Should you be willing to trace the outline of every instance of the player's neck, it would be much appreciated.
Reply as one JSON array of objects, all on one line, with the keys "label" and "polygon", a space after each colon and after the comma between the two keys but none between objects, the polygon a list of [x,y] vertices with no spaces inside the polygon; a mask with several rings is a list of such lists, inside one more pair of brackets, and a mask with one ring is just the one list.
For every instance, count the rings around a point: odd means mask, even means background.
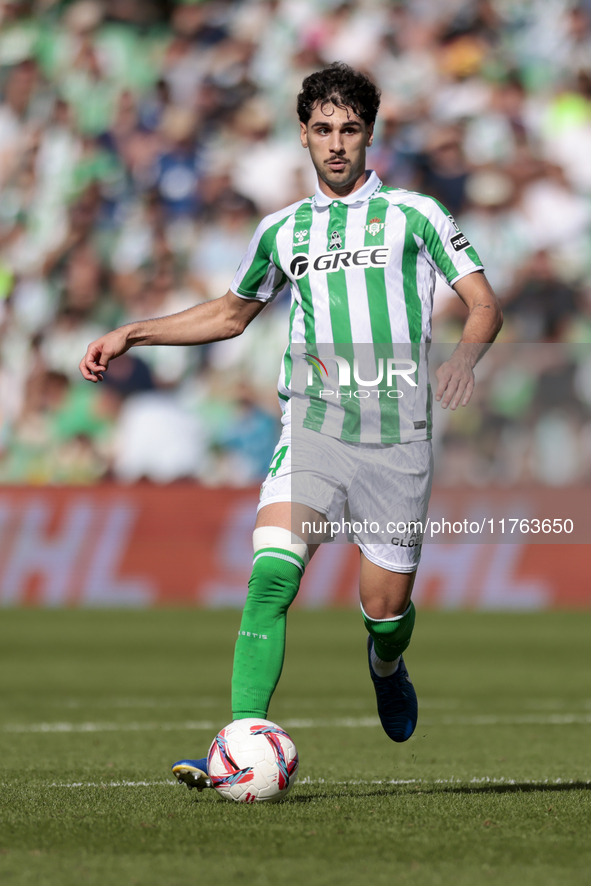
[{"label": "player's neck", "polygon": [[341,198],[346,197],[358,190],[364,186],[369,177],[368,173],[364,170],[357,179],[340,187],[328,184],[318,175],[318,183],[320,191],[328,197]]}]

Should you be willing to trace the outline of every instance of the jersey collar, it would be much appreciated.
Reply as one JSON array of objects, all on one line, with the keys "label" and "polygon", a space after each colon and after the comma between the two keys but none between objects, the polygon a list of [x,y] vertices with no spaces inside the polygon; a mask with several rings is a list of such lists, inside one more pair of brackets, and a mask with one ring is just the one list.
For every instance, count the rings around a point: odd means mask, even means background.
[{"label": "jersey collar", "polygon": [[314,204],[318,207],[326,207],[335,202],[342,203],[348,205],[360,204],[368,200],[381,188],[382,184],[375,171],[367,170],[368,178],[364,185],[346,197],[329,197],[321,191],[318,185],[313,200]]}]

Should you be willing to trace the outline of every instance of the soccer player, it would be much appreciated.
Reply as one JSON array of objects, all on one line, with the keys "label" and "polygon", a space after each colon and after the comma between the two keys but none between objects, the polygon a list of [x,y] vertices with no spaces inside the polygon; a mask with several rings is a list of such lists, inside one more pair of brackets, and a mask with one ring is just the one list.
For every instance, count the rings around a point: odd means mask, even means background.
[{"label": "soccer player", "polygon": [[[368,658],[381,724],[392,741],[406,741],[416,728],[417,698],[402,657],[410,642],[416,616],[411,594],[421,549],[420,523],[425,519],[431,485],[431,396],[426,373],[425,349],[430,339],[435,271],[451,285],[469,310],[460,342],[449,360],[438,368],[435,398],[446,409],[468,404],[474,387],[473,366],[501,328],[500,306],[486,279],[479,258],[446,210],[434,198],[383,185],[374,172],[365,171],[366,150],[371,143],[381,94],[369,78],[338,62],[305,78],[297,102],[302,147],[308,149],[318,177],[316,194],[262,219],[226,296],[174,315],[125,325],[91,343],[79,367],[86,380],[101,381],[110,361],[134,346],[199,344],[237,337],[289,281],[292,292],[290,339],[278,381],[284,428],[263,486],[253,538],[254,563],[235,651],[232,685],[233,718],[265,717],[284,662],[286,613],[297,593],[304,570],[323,538],[332,535],[326,524],[347,516],[347,536],[360,546],[360,608],[368,634]],[[208,784],[206,759],[180,761],[172,767],[179,780],[199,789]],[[409,522],[409,531],[385,536],[376,515]],[[350,528],[370,521],[374,529],[356,532]],[[367,380],[368,359],[375,373]]]}]

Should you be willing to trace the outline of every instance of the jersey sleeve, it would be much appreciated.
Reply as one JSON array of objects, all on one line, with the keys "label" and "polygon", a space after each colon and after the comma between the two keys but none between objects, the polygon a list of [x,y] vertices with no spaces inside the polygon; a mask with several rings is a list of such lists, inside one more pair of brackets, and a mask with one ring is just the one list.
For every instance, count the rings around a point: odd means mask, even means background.
[{"label": "jersey sleeve", "polygon": [[475,250],[460,229],[454,219],[440,203],[433,199],[429,199],[425,214],[426,220],[423,235],[424,247],[435,269],[439,274],[450,286],[466,275],[475,271],[484,269],[481,261]]},{"label": "jersey sleeve", "polygon": [[265,302],[272,300],[283,287],[287,278],[278,262],[276,242],[276,237],[281,224],[273,224],[271,219],[267,216],[258,226],[241,263],[230,286],[231,291],[240,297]]}]

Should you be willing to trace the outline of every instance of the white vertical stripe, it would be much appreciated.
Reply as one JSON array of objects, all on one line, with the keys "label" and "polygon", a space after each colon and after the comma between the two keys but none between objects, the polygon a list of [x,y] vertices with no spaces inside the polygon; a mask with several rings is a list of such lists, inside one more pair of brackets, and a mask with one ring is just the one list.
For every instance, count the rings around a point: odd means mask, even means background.
[{"label": "white vertical stripe", "polygon": [[388,236],[388,244],[392,246],[392,254],[390,262],[385,274],[386,286],[388,297],[388,311],[393,343],[401,343],[410,341],[410,336],[404,294],[403,267],[403,260],[406,225],[406,215],[396,206],[391,206],[386,213],[386,217]]},{"label": "white vertical stripe", "polygon": [[312,262],[315,257],[326,252],[327,248],[327,241],[330,212],[328,207],[313,210],[313,219],[310,237],[310,254],[311,260],[309,277],[314,313],[314,321],[316,337],[316,341],[328,343],[333,341],[332,327],[330,318],[329,295],[327,279],[327,274],[323,272],[317,272],[312,269]]},{"label": "white vertical stripe", "polygon": [[[372,335],[368,295],[364,268],[353,266],[345,271],[349,312],[353,342],[372,343]],[[354,251],[364,247],[365,243],[365,227],[368,208],[368,203],[348,207],[346,234],[346,250]]]}]

